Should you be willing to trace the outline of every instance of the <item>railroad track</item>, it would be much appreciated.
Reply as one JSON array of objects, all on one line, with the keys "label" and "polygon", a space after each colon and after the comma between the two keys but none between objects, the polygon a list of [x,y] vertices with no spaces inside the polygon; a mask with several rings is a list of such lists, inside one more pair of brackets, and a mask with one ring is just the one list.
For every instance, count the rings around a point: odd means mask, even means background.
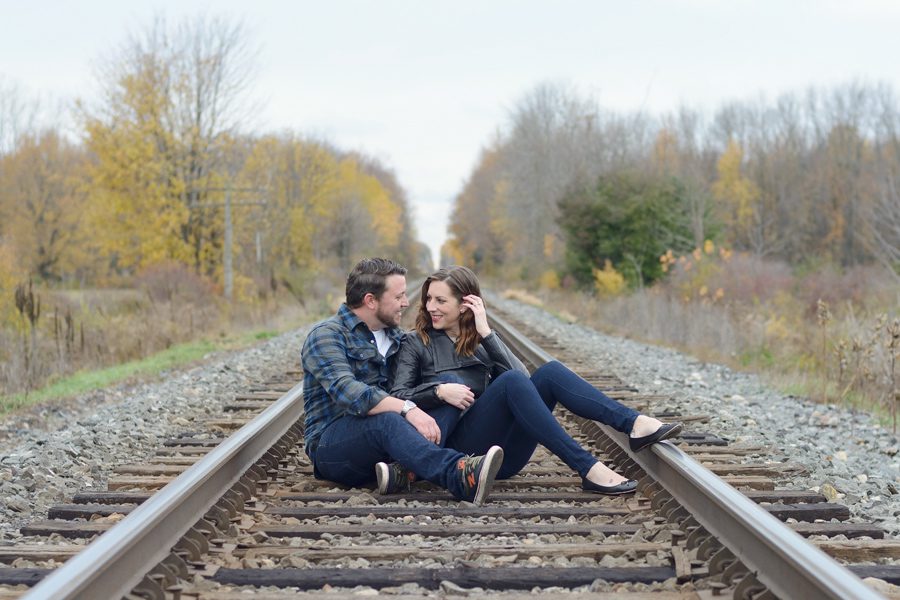
[{"label": "railroad track", "polygon": [[[47,519],[23,528],[24,544],[0,548],[0,561],[16,567],[0,569],[0,597],[51,598],[275,598],[327,592],[329,599],[377,590],[400,594],[466,594],[473,588],[509,595],[515,590],[573,591],[587,597],[630,592],[633,598],[704,598],[714,595],[739,598],[880,598],[857,575],[897,581],[900,571],[892,565],[860,565],[900,556],[900,545],[873,525],[847,522],[849,510],[807,490],[776,490],[777,481],[793,467],[760,463],[764,448],[731,445],[704,430],[704,415],[657,415],[688,423],[679,447],[666,443],[634,456],[625,438],[607,427],[568,416],[563,419],[572,432],[618,468],[641,482],[635,497],[600,497],[580,492],[579,481],[560,461],[539,448],[530,466],[517,477],[498,483],[487,506],[456,502],[446,492],[420,482],[411,493],[381,497],[366,489],[348,489],[315,479],[302,448],[300,373],[292,372],[234,399],[226,416],[209,420],[210,432],[191,432],[165,442],[151,462],[120,468],[105,492],[86,492],[51,510]],[[516,323],[527,335],[520,335],[498,315],[492,314],[494,325],[528,365],[535,367],[549,359],[548,350],[609,395],[642,409],[666,399],[645,395]],[[843,568],[828,553],[851,567]]]}]

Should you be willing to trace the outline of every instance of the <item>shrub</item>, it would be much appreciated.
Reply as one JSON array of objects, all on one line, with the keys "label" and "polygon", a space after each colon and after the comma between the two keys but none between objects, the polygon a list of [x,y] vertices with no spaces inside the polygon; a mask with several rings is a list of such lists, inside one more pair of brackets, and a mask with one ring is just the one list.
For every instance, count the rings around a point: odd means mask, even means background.
[{"label": "shrub", "polygon": [[726,301],[733,304],[757,305],[790,291],[794,285],[794,278],[789,267],[784,262],[770,261],[744,253],[736,254],[721,248],[717,250],[708,240],[703,249],[696,249],[691,253],[676,257],[669,251],[659,259],[668,273],[666,285],[675,290],[684,301]]},{"label": "shrub", "polygon": [[0,243],[0,327],[12,325],[17,325],[18,317],[14,302],[16,285],[27,278],[27,274],[17,263],[10,248],[4,244]]},{"label": "shrub", "polygon": [[797,284],[796,295],[804,305],[808,317],[815,314],[817,304],[820,300],[835,308],[850,303],[859,307],[865,307],[881,301],[886,292],[890,289],[889,280],[880,268],[872,267],[854,267],[844,271],[831,267],[827,267],[802,277]]},{"label": "shrub", "polygon": [[211,283],[183,264],[172,262],[165,262],[150,266],[142,270],[135,279],[135,286],[146,291],[151,300],[155,302],[169,302],[188,303],[198,306],[209,303],[213,294],[213,287]]},{"label": "shrub", "polygon": [[611,260],[605,260],[604,269],[593,269],[594,285],[596,292],[602,297],[606,297],[618,295],[625,289],[625,278],[612,265]]},{"label": "shrub", "polygon": [[566,195],[559,204],[559,223],[566,237],[566,261],[570,273],[585,287],[593,285],[593,268],[608,259],[632,287],[654,282],[664,274],[658,258],[668,247],[679,251],[687,249],[684,241],[691,238],[687,209],[687,196],[684,185],[678,179],[651,177],[636,173],[620,173],[615,175],[600,177],[592,188],[573,191]]},{"label": "shrub", "polygon": [[560,279],[555,270],[546,270],[541,275],[539,279],[539,285],[542,289],[553,290],[559,289],[560,285]]}]

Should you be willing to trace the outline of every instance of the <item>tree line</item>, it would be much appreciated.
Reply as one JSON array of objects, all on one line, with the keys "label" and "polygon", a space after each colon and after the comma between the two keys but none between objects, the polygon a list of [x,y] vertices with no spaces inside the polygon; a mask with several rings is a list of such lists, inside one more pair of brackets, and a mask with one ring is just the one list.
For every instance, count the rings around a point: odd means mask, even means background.
[{"label": "tree line", "polygon": [[845,267],[878,262],[900,279],[900,104],[890,86],[854,83],[832,88],[785,94],[773,101],[763,99],[725,104],[711,114],[685,107],[661,116],[603,110],[597,102],[561,85],[540,84],[515,104],[507,125],[485,149],[454,203],[448,241],[442,250],[442,261],[471,264],[480,270],[558,284],[559,274],[588,285],[607,260],[635,287],[661,277],[660,256],[669,249],[680,253],[703,247],[708,238],[737,251],[809,268],[829,264]]},{"label": "tree line", "polygon": [[[361,254],[387,254],[414,266],[428,262],[427,247],[416,241],[408,198],[392,171],[377,160],[294,132],[254,134],[254,115],[260,107],[253,99],[254,53],[243,25],[225,19],[204,17],[172,23],[161,19],[129,38],[102,61],[97,76],[99,92],[93,101],[79,101],[74,109],[75,134],[56,126],[38,126],[36,103],[15,86],[0,79],[0,296],[9,296],[15,282],[31,277],[60,285],[94,286],[125,282],[143,270],[166,262],[183,265],[221,286],[225,240],[230,230],[236,291],[249,294],[282,281],[296,290],[304,276],[346,272]],[[225,200],[230,200],[231,227],[226,227]],[[0,310],[10,313],[9,300]]]}]

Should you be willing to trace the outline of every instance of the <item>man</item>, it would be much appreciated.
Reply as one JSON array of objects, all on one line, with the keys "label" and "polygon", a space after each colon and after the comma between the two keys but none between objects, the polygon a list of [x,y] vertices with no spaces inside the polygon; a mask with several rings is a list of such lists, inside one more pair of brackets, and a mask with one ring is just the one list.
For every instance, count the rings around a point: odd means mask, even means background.
[{"label": "man", "polygon": [[405,268],[388,259],[373,258],[360,261],[348,275],[345,300],[335,316],[315,325],[307,337],[302,350],[305,411],[305,449],[313,464],[315,477],[354,486],[372,481],[374,469],[380,493],[391,493],[408,484],[416,475],[448,489],[456,498],[480,504],[487,498],[503,459],[503,449],[493,445],[484,456],[468,457],[457,451],[440,447],[440,429],[433,418],[414,404],[389,395],[389,361],[397,352],[402,335],[399,325],[403,310],[409,306],[406,291]]}]

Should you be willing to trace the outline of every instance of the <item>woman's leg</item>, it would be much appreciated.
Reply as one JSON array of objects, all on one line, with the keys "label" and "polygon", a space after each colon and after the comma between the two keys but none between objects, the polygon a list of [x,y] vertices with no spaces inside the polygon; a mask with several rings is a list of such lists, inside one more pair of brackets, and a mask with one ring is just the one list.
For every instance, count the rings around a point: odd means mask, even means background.
[{"label": "woman's leg", "polygon": [[532,374],[531,380],[540,395],[551,408],[558,402],[577,415],[609,425],[621,432],[631,433],[639,416],[638,412],[611,399],[582,378],[557,361],[552,361],[542,366]]},{"label": "woman's leg", "polygon": [[438,407],[426,409],[427,413],[434,418],[441,432],[441,437],[439,446],[446,447],[447,442],[460,419],[461,411],[455,407],[447,404]]},{"label": "woman's leg", "polygon": [[483,449],[495,444],[503,447],[505,459],[497,478],[507,478],[519,472],[527,463],[533,453],[537,443],[541,443],[584,478],[598,461],[568,435],[552,414],[550,409],[527,376],[519,372],[509,371],[493,381],[458,423],[446,446],[470,454],[483,454]]}]

